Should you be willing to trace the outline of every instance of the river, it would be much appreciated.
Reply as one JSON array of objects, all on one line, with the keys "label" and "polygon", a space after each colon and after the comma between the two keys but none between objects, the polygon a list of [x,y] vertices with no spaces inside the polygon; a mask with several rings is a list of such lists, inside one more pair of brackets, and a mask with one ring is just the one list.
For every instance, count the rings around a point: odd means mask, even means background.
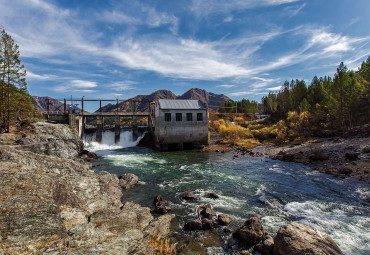
[{"label": "river", "polygon": [[[96,171],[105,170],[118,175],[125,173],[133,173],[140,178],[139,185],[126,193],[124,199],[136,202],[144,206],[151,207],[155,195],[162,195],[169,201],[172,212],[179,216],[178,223],[180,227],[188,220],[194,220],[196,216],[196,207],[207,203],[211,204],[218,213],[225,213],[233,218],[234,226],[241,223],[251,215],[258,215],[261,219],[265,230],[273,236],[282,225],[292,221],[297,221],[311,226],[317,229],[324,231],[332,237],[345,254],[370,254],[370,185],[364,182],[334,177],[315,171],[301,164],[279,161],[263,158],[244,156],[235,157],[230,153],[202,152],[194,151],[157,152],[150,149],[136,147],[137,141],[132,141],[130,131],[121,132],[121,143],[115,146],[113,142],[113,134],[105,132],[102,144],[97,144],[89,139],[85,139],[86,149],[94,151],[102,157],[94,163]],[[179,199],[178,195],[185,190],[191,190],[201,198],[196,202],[185,202]],[[221,196],[217,199],[211,199],[204,196],[207,192],[214,192]]]}]

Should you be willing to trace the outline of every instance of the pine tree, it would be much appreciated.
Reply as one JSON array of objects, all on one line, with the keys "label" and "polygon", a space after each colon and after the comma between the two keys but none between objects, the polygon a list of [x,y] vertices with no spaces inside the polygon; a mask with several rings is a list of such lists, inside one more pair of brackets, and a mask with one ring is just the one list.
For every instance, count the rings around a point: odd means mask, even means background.
[{"label": "pine tree", "polygon": [[19,47],[14,41],[9,34],[8,35],[4,29],[1,31],[0,44],[0,69],[1,101],[1,127],[7,132],[9,132],[10,123],[11,119],[16,117],[14,109],[17,109],[17,103],[20,95],[29,100],[29,96],[27,92],[26,75],[26,71],[19,58],[20,56]]}]

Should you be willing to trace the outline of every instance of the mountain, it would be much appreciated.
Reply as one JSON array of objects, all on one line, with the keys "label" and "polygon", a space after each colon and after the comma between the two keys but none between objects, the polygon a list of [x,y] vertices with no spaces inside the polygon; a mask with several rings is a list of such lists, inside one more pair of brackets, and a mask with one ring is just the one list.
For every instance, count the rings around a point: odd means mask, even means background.
[{"label": "mountain", "polygon": [[191,99],[195,100],[196,99],[202,101],[202,102],[207,104],[209,108],[217,109],[218,107],[219,102],[225,102],[232,101],[230,98],[222,94],[216,94],[211,92],[207,92],[205,89],[192,88],[186,92],[181,96],[177,97],[177,99]]},{"label": "mountain", "polygon": [[[64,103],[56,99],[49,97],[42,97],[32,96],[33,103],[36,107],[41,113],[46,113],[48,110],[48,100],[49,102],[49,111],[55,113],[64,113]],[[70,108],[77,109],[78,109],[77,105]],[[70,106],[68,103],[67,106],[67,110],[68,110]]]},{"label": "mountain", "polygon": [[[132,110],[134,106],[132,102],[133,101],[137,102],[136,103],[136,107],[139,112],[149,111],[149,106],[150,102],[156,101],[160,99],[176,99],[177,96],[175,94],[168,90],[158,90],[149,95],[138,95],[132,98],[125,101],[119,103],[118,108],[119,111],[123,111]],[[116,108],[116,104],[107,104],[106,106],[102,107],[101,111],[106,112],[115,111],[117,107]]]},{"label": "mountain", "polygon": [[[230,98],[222,94],[216,94],[211,92],[207,92],[205,89],[192,88],[180,96],[176,96],[175,94],[168,90],[160,90],[156,91],[149,95],[138,95],[134,97],[123,102],[119,103],[118,107],[119,111],[127,111],[133,109],[133,105],[132,101],[137,101],[137,111],[148,111],[149,102],[157,101],[159,99],[178,99],[195,100],[199,100],[208,105],[208,107],[213,109],[217,109],[219,102],[225,102],[232,101]],[[116,108],[116,104],[109,104],[103,107],[102,107],[101,111],[106,112],[115,111],[117,107]]]}]

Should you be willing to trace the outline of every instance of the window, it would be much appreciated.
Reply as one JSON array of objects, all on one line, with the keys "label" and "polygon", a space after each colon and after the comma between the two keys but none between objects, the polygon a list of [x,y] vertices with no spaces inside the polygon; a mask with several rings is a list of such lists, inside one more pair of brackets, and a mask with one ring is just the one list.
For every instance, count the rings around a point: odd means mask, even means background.
[{"label": "window", "polygon": [[186,120],[188,121],[192,121],[192,113],[186,113]]},{"label": "window", "polygon": [[171,113],[165,113],[165,120],[166,122],[170,122],[171,120]]},{"label": "window", "polygon": [[197,121],[203,121],[203,114],[201,113],[197,113]]},{"label": "window", "polygon": [[182,113],[176,113],[176,121],[182,121]]}]

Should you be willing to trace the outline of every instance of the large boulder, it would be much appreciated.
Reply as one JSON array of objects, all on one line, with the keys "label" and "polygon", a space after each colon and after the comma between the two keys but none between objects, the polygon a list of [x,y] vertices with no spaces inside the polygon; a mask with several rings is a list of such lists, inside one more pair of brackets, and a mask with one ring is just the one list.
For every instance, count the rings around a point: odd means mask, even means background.
[{"label": "large boulder", "polygon": [[203,219],[202,220],[202,228],[203,230],[207,230],[212,229],[216,227],[216,223],[211,219],[205,218]]},{"label": "large boulder", "polygon": [[218,217],[218,221],[220,225],[228,225],[230,224],[232,220],[231,217],[227,216],[229,215],[223,214],[219,214]]},{"label": "large boulder", "polygon": [[322,254],[329,255],[337,255],[342,254],[341,250],[336,244],[329,236],[310,227],[296,222],[294,222],[287,225],[282,226],[279,230],[277,234],[274,239],[274,255],[284,255],[288,254],[293,255],[309,254],[316,255]]},{"label": "large boulder", "polygon": [[119,184],[123,189],[127,189],[131,188],[137,184],[139,180],[139,179],[136,175],[129,173],[127,173],[120,176],[119,177]]},{"label": "large boulder", "polygon": [[240,240],[241,241],[247,246],[251,246],[257,244],[262,241],[262,240],[264,236],[264,231],[261,223],[258,217],[254,216],[245,221],[241,227],[236,230],[233,234],[233,237]]}]

